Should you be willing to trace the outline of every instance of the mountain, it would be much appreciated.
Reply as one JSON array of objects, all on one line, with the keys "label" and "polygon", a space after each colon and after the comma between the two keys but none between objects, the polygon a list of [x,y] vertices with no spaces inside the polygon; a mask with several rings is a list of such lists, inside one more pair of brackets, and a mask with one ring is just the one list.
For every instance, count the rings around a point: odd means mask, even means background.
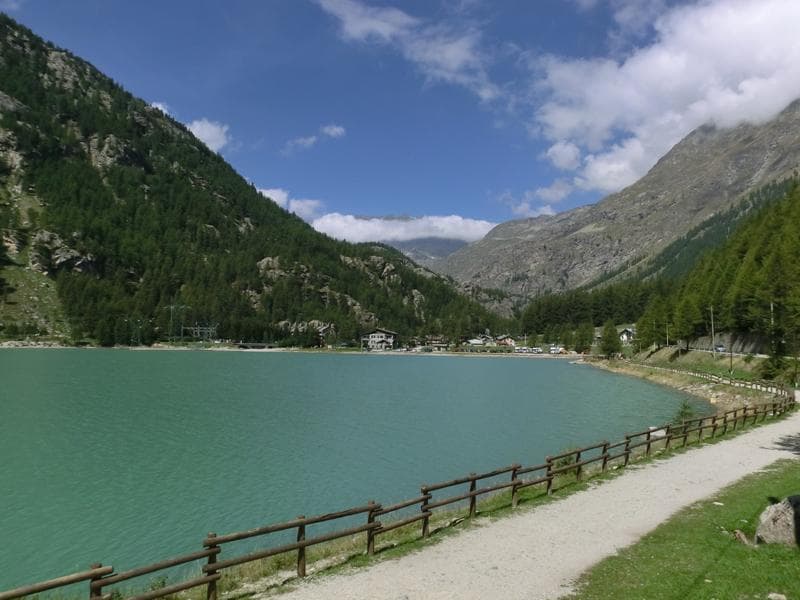
[{"label": "mountain", "polygon": [[354,340],[366,329],[382,325],[405,336],[442,332],[454,337],[497,326],[497,318],[457,290],[446,279],[420,267],[392,248],[379,244],[348,244],[324,236],[262,195],[180,123],[132,95],[84,61],[44,41],[0,13],[0,228],[3,250],[0,254],[0,333],[8,337],[41,334],[100,340],[101,344],[149,342],[184,334],[183,325],[208,327],[223,339],[313,343],[320,328],[333,324],[340,340]]},{"label": "mountain", "polygon": [[385,243],[399,250],[415,262],[424,266],[428,266],[448,256],[467,245],[464,240],[433,237],[426,237],[403,241],[387,241]]},{"label": "mountain", "polygon": [[521,298],[585,286],[612,273],[621,278],[635,274],[637,267],[711,217],[741,202],[749,192],[768,183],[792,176],[800,163],[800,101],[795,101],[771,121],[761,125],[745,124],[729,129],[721,129],[708,125],[696,129],[674,147],[639,181],[593,205],[580,207],[560,214],[504,223],[497,226],[482,239],[433,264],[432,268],[464,283],[503,290]]}]

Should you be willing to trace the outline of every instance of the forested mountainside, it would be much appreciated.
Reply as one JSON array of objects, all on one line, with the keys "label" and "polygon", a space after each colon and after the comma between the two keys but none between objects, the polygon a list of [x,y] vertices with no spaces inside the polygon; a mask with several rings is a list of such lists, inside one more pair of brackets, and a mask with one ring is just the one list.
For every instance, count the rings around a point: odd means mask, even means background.
[{"label": "forested mountainside", "polygon": [[[498,319],[450,285],[447,280],[415,265],[395,250],[381,244],[349,244],[326,237],[264,197],[180,123],[132,95],[84,61],[44,41],[5,15],[0,14],[0,214],[2,277],[0,319],[7,331],[54,333],[62,309],[73,338],[90,337],[104,344],[128,343],[133,336],[144,343],[177,335],[181,324],[217,325],[217,337],[257,341],[310,340],[323,324],[334,324],[339,340],[356,339],[361,332],[379,325],[405,334],[446,333],[454,337],[496,327]],[[38,309],[53,281],[60,305]]]},{"label": "forested mountainside", "polygon": [[795,101],[771,121],[760,125],[742,124],[731,129],[719,129],[709,125],[698,128],[676,145],[641,179],[629,187],[594,204],[555,215],[508,222],[497,226],[482,239],[433,264],[433,268],[460,281],[503,290],[521,298],[582,287],[612,274],[623,280],[650,258],[713,216],[744,201],[750,191],[795,175],[800,161],[800,102]]},{"label": "forested mountainside", "polygon": [[782,200],[768,206],[755,214],[738,228],[723,246],[706,254],[689,273],[666,293],[653,295],[639,322],[638,329],[642,344],[661,343],[665,324],[669,322],[673,337],[688,340],[711,332],[711,310],[713,306],[716,330],[759,335],[770,342],[770,353],[778,364],[787,353],[796,353],[800,348],[800,240],[797,232],[800,221],[800,187],[795,183]]}]

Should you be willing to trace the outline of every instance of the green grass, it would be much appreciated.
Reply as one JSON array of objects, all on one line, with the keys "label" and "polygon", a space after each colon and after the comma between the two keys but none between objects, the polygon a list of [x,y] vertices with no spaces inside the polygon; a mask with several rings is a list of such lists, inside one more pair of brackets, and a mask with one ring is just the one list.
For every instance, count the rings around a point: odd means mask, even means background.
[{"label": "green grass", "polygon": [[[711,353],[696,351],[682,352],[672,347],[663,349],[651,354],[645,352],[633,357],[634,360],[642,361],[649,365],[675,369],[692,370],[722,377],[729,377],[731,361],[728,354],[719,353],[715,356]],[[732,360],[733,368],[733,377],[742,380],[752,380],[760,378],[759,372],[764,359],[754,357],[750,359],[740,355],[735,355]]]},{"label": "green grass", "polygon": [[800,493],[800,460],[783,460],[771,466],[768,470],[747,477],[717,494],[685,509],[643,538],[640,542],[601,562],[579,580],[578,592],[570,598],[577,600],[614,599],[680,600],[689,599],[766,599],[769,593],[776,592],[791,598],[800,598],[800,550],[788,546],[764,545],[754,548],[748,547],[734,540],[733,531],[739,528],[752,540],[759,516],[768,503],[767,496],[783,497]]},{"label": "green grass", "polygon": [[27,339],[65,340],[69,334],[69,329],[58,298],[54,281],[45,275],[26,268],[29,258],[29,249],[25,248],[20,254],[12,257],[15,264],[2,268],[0,273],[14,290],[0,301],[0,322],[7,328],[9,324],[14,323],[21,328],[27,325],[46,334],[16,334],[4,336],[5,330],[0,328],[0,339]]}]

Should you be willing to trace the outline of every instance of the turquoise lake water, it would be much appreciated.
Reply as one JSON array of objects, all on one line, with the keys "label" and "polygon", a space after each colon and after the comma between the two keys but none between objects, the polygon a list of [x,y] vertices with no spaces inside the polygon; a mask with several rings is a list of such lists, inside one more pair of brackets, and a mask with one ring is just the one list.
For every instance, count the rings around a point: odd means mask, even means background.
[{"label": "turquoise lake water", "polygon": [[469,357],[242,352],[0,349],[0,530],[5,535],[0,558],[0,590],[84,569],[92,562],[111,564],[119,571],[199,549],[207,531],[224,533],[360,505],[371,499],[387,504],[416,496],[421,485],[521,462],[530,466],[563,449],[612,438],[669,420],[685,397],[675,391],[562,360],[507,357]]}]

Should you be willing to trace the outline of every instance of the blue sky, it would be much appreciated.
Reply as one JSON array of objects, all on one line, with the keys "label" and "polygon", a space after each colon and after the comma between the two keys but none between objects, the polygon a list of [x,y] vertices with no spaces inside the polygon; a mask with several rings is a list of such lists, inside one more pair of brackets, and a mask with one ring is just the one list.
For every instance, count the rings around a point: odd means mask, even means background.
[{"label": "blue sky", "polygon": [[[690,130],[708,121],[724,126],[770,118],[800,94],[800,48],[794,27],[800,20],[800,4],[794,0],[713,0],[674,2],[666,0],[190,0],[154,1],[86,0],[0,0],[0,8],[45,38],[86,59],[135,94],[168,110],[269,196],[329,234],[358,241],[440,235],[476,240],[496,222],[563,211],[598,199],[633,182]],[[415,216],[411,222],[353,217]]]}]

